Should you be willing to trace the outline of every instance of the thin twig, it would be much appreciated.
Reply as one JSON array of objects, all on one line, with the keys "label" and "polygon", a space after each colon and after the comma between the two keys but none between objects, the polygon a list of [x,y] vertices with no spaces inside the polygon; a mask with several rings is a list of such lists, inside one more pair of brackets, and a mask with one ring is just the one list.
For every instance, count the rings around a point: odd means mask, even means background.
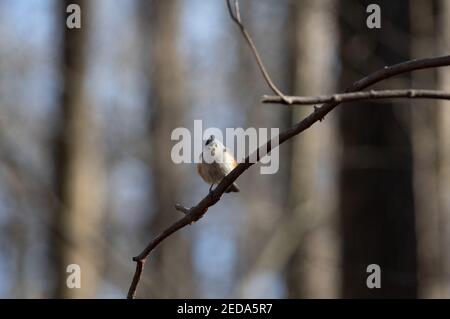
[{"label": "thin twig", "polygon": [[[234,181],[250,167],[254,164],[250,162],[250,155],[229,174],[225,177],[213,191],[202,199],[197,205],[181,211],[188,212],[185,216],[173,224],[152,240],[148,244],[144,250],[137,256],[132,259],[137,262],[136,269],[128,294],[128,298],[134,298],[143,270],[145,262],[151,251],[159,245],[164,240],[172,234],[184,227],[198,220],[207,212],[208,208],[214,205],[218,202],[225,191]],[[360,91],[374,84],[392,77],[402,74],[417,70],[447,66],[450,66],[450,56],[438,57],[406,61],[377,71],[367,76],[356,82],[345,91],[348,92]],[[322,120],[328,113],[342,102],[337,101],[333,101],[324,104],[320,107],[318,107],[308,116],[298,123],[279,134],[279,145],[309,128],[315,123]],[[258,154],[266,154],[272,149],[271,144],[271,140],[258,149]],[[261,160],[258,155],[257,161]],[[180,210],[179,204],[176,208]]]},{"label": "thin twig", "polygon": [[[442,99],[446,100],[450,99],[450,92],[435,90],[409,89],[405,90],[376,90],[345,93],[317,96],[289,96],[292,105],[307,105],[331,102],[346,102],[364,100],[395,98],[414,98],[437,99]],[[284,100],[278,96],[270,96],[264,95],[262,99],[262,103],[286,104]]]},{"label": "thin twig", "polygon": [[252,38],[248,32],[243,24],[241,19],[238,0],[234,0],[234,10],[233,12],[233,7],[231,3],[233,0],[226,0],[227,5],[231,18],[239,27],[245,39],[249,45],[263,76],[266,82],[273,92],[279,96],[286,104],[291,104],[290,98],[283,94],[277,87],[272,80],[263,63],[259,53],[256,47]]}]

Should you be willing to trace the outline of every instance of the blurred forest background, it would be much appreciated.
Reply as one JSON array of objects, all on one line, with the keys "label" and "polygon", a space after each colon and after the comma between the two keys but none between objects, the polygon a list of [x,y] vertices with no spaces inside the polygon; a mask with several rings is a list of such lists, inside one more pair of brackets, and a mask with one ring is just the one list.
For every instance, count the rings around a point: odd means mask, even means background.
[{"label": "blurred forest background", "polygon": [[[181,216],[173,207],[174,203],[194,205],[207,193],[208,187],[196,174],[195,164],[174,165],[170,157],[172,130],[177,127],[193,128],[194,119],[201,119],[205,127],[287,127],[311,112],[313,107],[260,105],[261,94],[270,93],[241,34],[230,19],[224,0],[97,0],[93,1],[21,0],[0,0],[0,298],[125,298],[136,265],[131,258],[140,252],[151,238]],[[138,293],[138,298],[261,298],[415,297],[426,298],[450,298],[450,102],[414,100],[381,101],[344,104],[315,126],[280,147],[280,171],[275,175],[261,175],[255,166],[238,180],[242,193],[226,195],[197,223],[178,232],[157,248],[147,263]],[[286,94],[315,95],[339,92],[359,78],[382,67],[410,59],[449,54],[450,50],[450,1],[242,0],[240,4],[242,17],[276,83]],[[448,68],[415,72],[383,82],[378,88],[417,88],[450,90],[450,73]],[[82,5],[82,30],[66,29],[66,8],[71,2]],[[67,266],[73,262],[82,266],[82,289],[66,288]],[[381,5],[382,29],[368,29],[366,7],[372,2]],[[366,267],[373,263],[381,265],[381,289],[366,288]]]}]

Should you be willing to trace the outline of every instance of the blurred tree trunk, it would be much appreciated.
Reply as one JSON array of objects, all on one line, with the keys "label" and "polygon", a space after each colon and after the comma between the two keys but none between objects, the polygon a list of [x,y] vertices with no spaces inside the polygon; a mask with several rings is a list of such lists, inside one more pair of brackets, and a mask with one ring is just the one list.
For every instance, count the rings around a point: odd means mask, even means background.
[{"label": "blurred tree trunk", "polygon": [[[343,234],[343,277],[342,281],[343,297],[389,298],[396,297],[413,298],[417,296],[416,243],[412,172],[412,152],[410,134],[410,120],[409,103],[396,101],[395,106],[390,102],[370,103],[352,103],[341,107],[339,111],[340,130],[342,141],[342,157],[340,163],[340,200],[341,230]],[[341,81],[342,89],[362,76],[386,65],[409,59],[409,1],[394,1],[377,1],[382,9],[382,29],[368,29],[366,25],[366,8],[370,1],[355,2],[347,1],[340,1],[341,60],[342,64]],[[366,285],[368,274],[366,270],[369,264],[378,264],[381,268],[381,289],[369,289]],[[391,88],[408,87],[412,84],[402,78],[384,82],[383,87]]]},{"label": "blurred tree trunk", "polygon": [[[153,203],[149,212],[150,220],[148,226],[145,230],[146,238],[157,234],[181,216],[174,209],[174,204],[176,200],[181,198],[180,185],[186,180],[183,176],[179,166],[175,165],[171,158],[171,151],[172,143],[170,138],[173,129],[182,126],[185,107],[183,96],[184,84],[182,63],[177,41],[178,37],[180,4],[177,0],[155,1],[140,1],[139,6],[139,11],[144,47],[143,53],[146,64],[145,70],[149,85],[147,96],[149,130],[150,164],[152,169]],[[186,233],[178,232],[166,242],[163,249],[154,252],[146,272],[153,287],[154,297],[173,298],[184,298],[196,296],[192,281],[194,275],[193,271],[190,240],[185,238]],[[141,291],[143,296],[152,295],[145,288]]]},{"label": "blurred tree trunk", "polygon": [[[412,126],[411,130],[414,161],[414,190],[417,234],[418,252],[418,271],[419,297],[442,297],[442,287],[444,280],[442,276],[442,260],[441,255],[443,248],[440,233],[440,223],[441,219],[438,200],[439,196],[437,174],[437,153],[438,149],[437,128],[437,101],[411,101]],[[411,44],[411,56],[415,58],[431,57],[435,55],[436,48],[435,41],[434,1],[411,0],[410,4]],[[436,89],[436,72],[432,70],[425,72],[412,72],[412,88]]]},{"label": "blurred tree trunk", "polygon": [[[53,293],[53,297],[62,298],[94,297],[99,283],[99,269],[101,265],[102,255],[101,248],[95,245],[93,238],[101,229],[100,217],[103,210],[103,170],[102,157],[99,146],[99,132],[93,118],[93,111],[85,94],[83,86],[85,77],[86,53],[86,37],[89,23],[87,16],[89,10],[87,1],[80,0],[76,1],[68,0],[61,3],[58,8],[61,19],[59,24],[63,33],[61,41],[61,50],[62,54],[61,71],[63,82],[61,101],[61,115],[58,121],[54,147],[55,157],[55,192],[60,202],[53,221],[55,230],[50,245],[54,255],[54,270],[57,277],[56,287]],[[80,5],[82,12],[82,29],[66,29],[66,7],[72,3]],[[68,274],[65,269],[71,264],[78,264],[81,268],[81,289],[69,289],[66,284]]]},{"label": "blurred tree trunk", "polygon": [[[333,159],[335,140],[334,116],[330,116],[325,125],[316,125],[292,141],[292,155],[290,171],[290,185],[289,196],[291,224],[297,224],[296,230],[290,239],[293,252],[287,267],[287,279],[288,297],[293,298],[330,298],[337,297],[339,287],[337,281],[339,277],[337,268],[338,244],[335,234],[336,226],[333,216],[336,196],[336,190]],[[294,33],[294,85],[295,95],[318,95],[332,92],[334,87],[332,74],[337,34],[336,24],[335,0],[320,1],[307,0],[295,2]],[[311,113],[312,107],[293,106],[291,110],[292,114],[292,122],[296,123]]]},{"label": "blurred tree trunk", "polygon": [[[16,252],[14,261],[15,267],[14,273],[15,271],[14,285],[11,291],[11,298],[34,298],[33,294],[30,290],[30,286],[29,277],[26,270],[26,262],[27,250],[29,246],[29,242],[30,238],[27,236],[29,232],[28,225],[24,223],[22,218],[19,217],[21,212],[17,211],[10,221],[5,233],[11,239],[4,241],[14,243],[14,249]],[[23,194],[18,194],[17,198]]]},{"label": "blurred tree trunk", "polygon": [[[277,149],[279,153],[279,170],[274,174],[265,175],[260,173],[260,164],[246,173],[247,178],[239,182],[243,191],[246,214],[242,219],[239,252],[240,263],[237,273],[242,275],[238,297],[249,298],[276,298],[280,297],[272,286],[283,280],[282,272],[286,265],[285,236],[279,236],[286,229],[281,225],[287,209],[289,166],[285,162],[290,156],[289,147],[281,147]],[[292,18],[289,1],[283,0],[274,5],[267,2],[241,1],[241,12],[247,28],[251,34],[270,74],[282,91],[292,92],[292,40]],[[270,91],[262,77],[251,51],[234,24],[230,26],[237,34],[238,45],[237,60],[230,85],[236,93],[236,104],[244,113],[245,119],[244,128],[267,128],[269,138],[271,128],[284,128],[291,118],[289,109],[270,105],[260,106],[261,93]],[[266,23],[276,19],[277,23]]]},{"label": "blurred tree trunk", "polygon": [[[440,217],[438,228],[440,232],[440,239],[441,271],[441,298],[450,298],[450,282],[447,280],[450,276],[450,255],[448,251],[447,245],[450,241],[450,143],[450,101],[439,101],[438,104],[437,126],[438,130],[438,185],[439,207]],[[444,0],[438,1],[438,23],[437,36],[435,40],[439,44],[438,51],[438,55],[447,55],[450,51],[450,1]],[[450,91],[450,73],[448,68],[440,68],[438,71],[438,89]]]}]

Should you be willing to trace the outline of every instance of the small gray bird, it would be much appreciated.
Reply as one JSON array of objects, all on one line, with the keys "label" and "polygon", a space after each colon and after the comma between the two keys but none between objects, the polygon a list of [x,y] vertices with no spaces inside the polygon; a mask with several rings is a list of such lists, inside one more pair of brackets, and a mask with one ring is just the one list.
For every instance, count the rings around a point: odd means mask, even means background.
[{"label": "small gray bird", "polygon": [[[214,184],[219,184],[221,180],[233,170],[238,165],[231,151],[224,146],[221,142],[212,135],[211,135],[203,147],[202,153],[200,156],[200,163],[197,165],[198,173],[206,183],[211,184],[209,191],[211,192]],[[233,192],[239,192],[239,189],[235,182],[227,188],[226,193]]]}]

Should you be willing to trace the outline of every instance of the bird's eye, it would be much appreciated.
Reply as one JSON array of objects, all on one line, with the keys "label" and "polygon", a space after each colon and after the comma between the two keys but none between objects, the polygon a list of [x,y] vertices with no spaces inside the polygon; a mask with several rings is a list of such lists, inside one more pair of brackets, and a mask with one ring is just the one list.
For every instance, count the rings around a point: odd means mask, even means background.
[{"label": "bird's eye", "polygon": [[209,139],[206,141],[205,145],[209,145],[214,139],[215,138],[214,135],[211,135]]}]

